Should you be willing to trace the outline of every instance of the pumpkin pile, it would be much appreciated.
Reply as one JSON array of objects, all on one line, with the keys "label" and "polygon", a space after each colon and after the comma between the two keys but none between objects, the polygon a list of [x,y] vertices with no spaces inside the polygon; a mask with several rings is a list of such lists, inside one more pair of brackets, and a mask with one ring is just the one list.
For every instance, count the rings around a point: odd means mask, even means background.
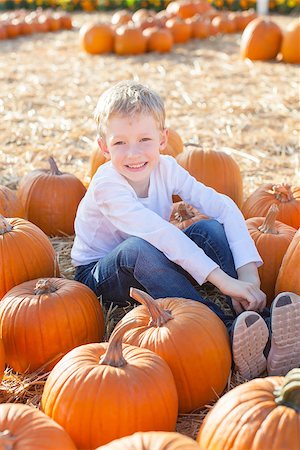
[{"label": "pumpkin pile", "polygon": [[72,29],[72,20],[70,15],[65,12],[55,12],[51,10],[46,10],[38,9],[29,13],[28,11],[20,9],[20,10],[0,14],[0,40],[16,38],[17,36],[31,35],[35,33],[40,33],[53,32],[64,29],[68,30]]}]

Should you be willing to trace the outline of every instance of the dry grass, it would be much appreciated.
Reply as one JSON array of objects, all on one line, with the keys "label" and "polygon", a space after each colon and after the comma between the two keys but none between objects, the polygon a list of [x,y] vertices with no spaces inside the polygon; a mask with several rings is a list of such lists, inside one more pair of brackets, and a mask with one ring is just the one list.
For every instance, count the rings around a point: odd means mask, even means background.
[{"label": "dry grass", "polygon": [[[110,14],[92,14],[76,13],[74,17],[76,28],[71,32],[65,31],[51,34],[26,37],[0,43],[0,87],[1,93],[0,108],[1,114],[0,183],[15,188],[23,175],[34,168],[45,167],[48,156],[54,155],[63,171],[72,172],[84,181],[88,181],[88,163],[90,152],[94,145],[96,130],[92,115],[99,94],[110,85],[122,79],[134,78],[154,88],[161,94],[165,101],[169,126],[179,131],[185,142],[200,143],[204,147],[224,150],[232,154],[241,167],[244,180],[244,193],[245,197],[263,182],[282,182],[299,183],[299,107],[298,98],[299,66],[286,65],[278,62],[269,63],[244,61],[238,55],[240,35],[229,35],[202,41],[190,41],[186,46],[176,46],[172,53],[164,55],[148,54],[137,57],[91,56],[81,52],[78,45],[78,27],[87,20],[106,19]],[[0,401],[22,402],[38,407],[42,391],[47,375],[38,373],[20,376],[7,369],[0,390]],[[62,276],[72,278],[74,271],[70,262],[70,250],[74,239],[66,237],[51,239],[58,254]],[[194,437],[209,408],[178,417],[178,431]],[[106,340],[114,325],[131,307],[107,311],[106,318]],[[206,287],[202,294],[224,306],[222,300],[217,291]],[[244,381],[235,374],[229,382],[228,390]],[[284,27],[291,19],[275,15],[274,20]]]}]

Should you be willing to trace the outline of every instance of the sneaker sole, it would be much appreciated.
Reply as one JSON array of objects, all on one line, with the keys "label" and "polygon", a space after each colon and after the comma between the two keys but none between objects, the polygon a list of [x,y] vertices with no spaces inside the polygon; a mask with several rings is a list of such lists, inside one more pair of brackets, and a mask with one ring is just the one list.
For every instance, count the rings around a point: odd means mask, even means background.
[{"label": "sneaker sole", "polygon": [[[300,367],[300,296],[290,293],[280,293],[275,299],[272,305],[272,314],[271,325],[272,331],[271,346],[267,361],[267,365],[268,375],[273,376],[285,376],[291,369]],[[290,296],[292,303],[280,307],[276,307],[277,300],[284,294]]]},{"label": "sneaker sole", "polygon": [[[248,313],[242,313],[237,319],[234,329],[232,348],[234,363],[240,375],[244,378],[249,380],[259,376],[266,370],[267,362],[263,352],[269,337],[269,331],[263,319],[256,313],[250,312]],[[249,327],[248,328],[245,322],[245,316],[257,314],[258,318],[256,322]]]}]

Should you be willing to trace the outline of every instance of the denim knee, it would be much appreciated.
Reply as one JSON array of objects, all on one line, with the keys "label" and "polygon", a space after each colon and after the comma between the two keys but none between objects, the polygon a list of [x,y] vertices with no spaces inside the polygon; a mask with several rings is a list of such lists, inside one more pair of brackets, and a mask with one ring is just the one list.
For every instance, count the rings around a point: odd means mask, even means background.
[{"label": "denim knee", "polygon": [[134,269],[136,266],[138,259],[139,261],[143,260],[147,263],[150,257],[150,254],[158,250],[148,242],[143,239],[138,237],[133,236],[126,239],[126,240],[122,246],[119,251],[118,258],[119,266]]}]

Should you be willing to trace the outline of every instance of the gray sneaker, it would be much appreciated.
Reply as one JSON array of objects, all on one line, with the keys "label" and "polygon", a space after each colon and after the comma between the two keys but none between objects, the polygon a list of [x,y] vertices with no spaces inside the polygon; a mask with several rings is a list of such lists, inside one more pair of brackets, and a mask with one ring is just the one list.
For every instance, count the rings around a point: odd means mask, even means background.
[{"label": "gray sneaker", "polygon": [[266,369],[267,362],[263,352],[267,343],[269,336],[269,330],[264,320],[258,313],[251,311],[245,311],[238,316],[234,325],[232,343],[232,350],[235,366],[239,374],[244,378],[248,380],[255,378],[262,374]]},{"label": "gray sneaker", "polygon": [[271,306],[271,328],[272,332],[271,341],[271,346],[267,361],[267,370],[269,376],[285,376],[289,370],[300,367],[300,296],[290,292],[284,292],[277,295]]}]

